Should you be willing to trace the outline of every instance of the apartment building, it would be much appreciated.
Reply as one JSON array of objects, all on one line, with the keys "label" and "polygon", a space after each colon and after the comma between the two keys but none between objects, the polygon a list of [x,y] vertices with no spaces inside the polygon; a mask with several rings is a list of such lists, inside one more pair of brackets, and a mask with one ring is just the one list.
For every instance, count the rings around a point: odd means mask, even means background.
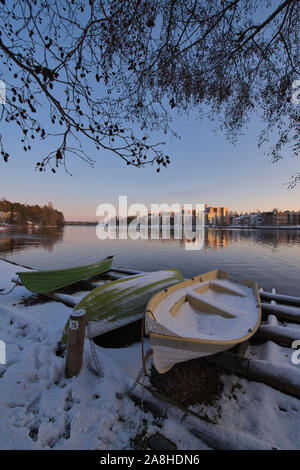
[{"label": "apartment building", "polygon": [[266,212],[261,212],[242,215],[234,218],[233,221],[233,225],[238,226],[249,226],[253,227],[258,226],[285,226],[300,225],[300,212],[280,211],[277,208],[272,211]]},{"label": "apartment building", "polygon": [[228,225],[229,223],[229,215],[228,208],[226,207],[210,207],[206,205],[205,206],[205,225]]}]

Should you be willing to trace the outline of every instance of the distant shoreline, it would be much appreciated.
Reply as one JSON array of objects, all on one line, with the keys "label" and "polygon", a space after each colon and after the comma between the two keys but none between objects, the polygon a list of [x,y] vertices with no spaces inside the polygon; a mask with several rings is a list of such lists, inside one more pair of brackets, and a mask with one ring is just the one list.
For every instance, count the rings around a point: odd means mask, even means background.
[{"label": "distant shoreline", "polygon": [[[263,230],[267,229],[267,230],[271,229],[275,230],[279,229],[290,230],[300,230],[300,226],[272,226],[274,225],[268,226],[246,226],[224,225],[220,225],[216,226],[210,225],[205,225],[204,228],[207,229],[221,229],[248,230]],[[75,222],[69,221],[71,222],[65,222],[65,226],[97,226],[99,222]],[[113,227],[119,228],[119,226],[111,226],[111,228],[115,228]],[[174,225],[171,225],[170,228],[174,228]],[[151,225],[149,225],[149,228],[151,228]],[[195,229],[195,226],[193,226],[193,229]],[[159,226],[155,226],[156,228]],[[160,228],[162,227],[164,226],[160,226]]]},{"label": "distant shoreline", "polygon": [[205,226],[205,228],[212,228],[217,229],[215,228],[238,229],[254,230],[263,229],[261,230],[268,229],[275,229],[296,230],[300,230],[300,226]]}]

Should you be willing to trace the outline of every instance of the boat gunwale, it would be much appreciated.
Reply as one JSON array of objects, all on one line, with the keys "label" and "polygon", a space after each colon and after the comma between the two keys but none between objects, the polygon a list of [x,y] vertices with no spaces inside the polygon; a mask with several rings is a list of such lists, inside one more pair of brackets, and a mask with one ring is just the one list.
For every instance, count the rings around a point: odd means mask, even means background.
[{"label": "boat gunwale", "polygon": [[85,265],[76,266],[67,268],[60,269],[42,270],[34,270],[26,271],[16,272],[17,275],[36,275],[36,274],[40,275],[59,272],[63,272],[72,271],[78,269],[85,269],[91,266],[95,266],[95,268],[98,264],[103,263],[110,260],[113,260],[114,256],[115,255],[110,255],[96,262]]},{"label": "boat gunwale", "polygon": [[[189,338],[181,336],[173,336],[149,332],[150,339],[152,338],[164,340],[168,340],[168,347],[172,347],[172,342],[176,348],[176,343],[183,342],[201,344],[214,344],[219,346],[226,345],[234,345],[246,341],[254,335],[258,329],[261,321],[262,313],[261,303],[258,286],[256,282],[246,279],[242,281],[237,280],[229,276],[226,272],[219,270],[215,270],[201,274],[163,290],[157,294],[148,302],[145,314],[146,318],[151,314],[153,320],[157,321],[153,312],[158,304],[168,295],[172,292],[199,282],[205,282],[217,279],[227,279],[232,280],[248,287],[252,290],[258,303],[257,307],[258,309],[258,317],[255,325],[248,334],[238,338],[230,340],[216,340],[193,338]],[[157,341],[156,345],[160,344],[161,346],[165,345]]]}]

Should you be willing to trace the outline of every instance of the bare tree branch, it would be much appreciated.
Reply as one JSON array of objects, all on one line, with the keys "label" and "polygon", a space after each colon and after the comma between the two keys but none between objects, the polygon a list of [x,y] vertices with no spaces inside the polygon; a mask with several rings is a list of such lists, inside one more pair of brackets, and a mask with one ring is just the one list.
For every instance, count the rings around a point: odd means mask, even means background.
[{"label": "bare tree branch", "polygon": [[[91,164],[96,160],[86,149],[89,142],[97,151],[104,150],[122,159],[126,164],[141,167],[148,163],[154,164],[157,170],[170,164],[170,157],[164,154],[157,143],[150,143],[150,132],[157,131],[163,133],[174,132],[171,127],[172,115],[194,109],[202,116],[205,112],[212,119],[217,119],[228,138],[235,140],[255,110],[259,110],[266,125],[258,143],[267,145],[273,162],[281,158],[283,149],[289,147],[291,154],[298,155],[299,148],[295,143],[298,137],[299,108],[292,100],[292,84],[299,76],[299,2],[292,0],[262,2],[258,0],[160,0],[88,0],[0,0],[0,78],[7,83],[7,101],[1,110],[0,119],[6,125],[16,126],[21,132],[21,141],[24,151],[30,151],[36,137],[57,139],[55,147],[36,164],[40,171],[50,168],[55,172],[60,164],[68,171],[67,156],[78,157]],[[4,161],[8,161],[9,153],[5,149],[8,144],[0,134],[0,145]],[[272,136],[278,138],[273,146],[269,142]]]}]

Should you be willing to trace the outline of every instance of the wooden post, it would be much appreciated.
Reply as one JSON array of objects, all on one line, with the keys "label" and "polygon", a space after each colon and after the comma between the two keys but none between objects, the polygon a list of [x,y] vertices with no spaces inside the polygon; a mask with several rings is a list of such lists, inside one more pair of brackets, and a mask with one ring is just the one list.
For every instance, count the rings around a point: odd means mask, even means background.
[{"label": "wooden post", "polygon": [[83,358],[83,352],[84,346],[87,317],[85,309],[79,309],[72,312],[69,320],[69,324],[67,344],[67,349],[65,367],[65,377],[68,378],[72,377],[76,375],[80,372],[82,366]]}]

